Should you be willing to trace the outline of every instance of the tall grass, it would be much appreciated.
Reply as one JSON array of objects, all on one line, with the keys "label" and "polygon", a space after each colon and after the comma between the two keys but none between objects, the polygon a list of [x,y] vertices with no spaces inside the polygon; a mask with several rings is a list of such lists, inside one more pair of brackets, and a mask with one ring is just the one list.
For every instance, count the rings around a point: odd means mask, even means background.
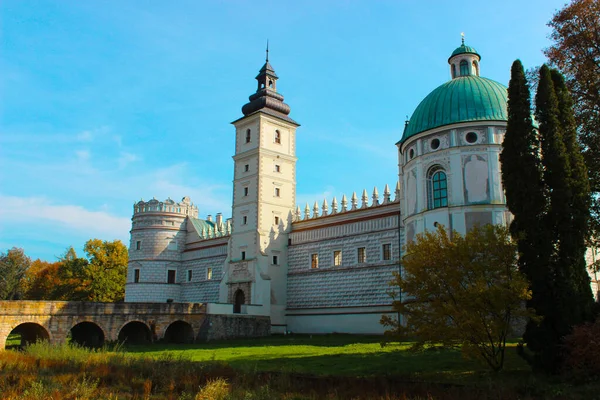
[{"label": "tall grass", "polygon": [[[151,357],[143,353],[128,353],[117,347],[91,350],[72,344],[54,346],[44,342],[31,345],[21,352],[11,351],[0,352],[0,398],[8,400],[59,399],[161,399],[184,400],[251,400],[295,399],[299,400],[330,399],[420,400],[457,399],[463,400],[556,398],[583,399],[593,398],[590,393],[596,394],[598,390],[579,393],[571,387],[557,385],[547,388],[547,383],[530,377],[518,384],[489,377],[479,384],[469,386],[442,384],[429,381],[410,381],[407,376],[321,376],[304,373],[276,372],[246,365],[243,369],[234,368],[222,361],[192,361],[182,346],[177,353],[164,351]],[[363,364],[374,363],[377,355],[358,352]],[[265,347],[256,347],[256,355],[263,351]]]}]

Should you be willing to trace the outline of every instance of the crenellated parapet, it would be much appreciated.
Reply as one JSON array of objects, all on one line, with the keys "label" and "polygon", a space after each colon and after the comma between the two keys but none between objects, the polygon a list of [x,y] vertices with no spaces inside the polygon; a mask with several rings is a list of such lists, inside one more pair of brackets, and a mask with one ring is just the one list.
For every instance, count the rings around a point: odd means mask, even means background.
[{"label": "crenellated parapet", "polygon": [[374,187],[371,197],[371,201],[369,204],[369,196],[365,188],[361,194],[360,206],[356,192],[353,192],[349,203],[345,194],[341,196],[341,201],[339,205],[336,197],[334,196],[330,207],[327,199],[324,199],[320,208],[317,201],[315,201],[311,212],[311,208],[307,202],[303,213],[298,205],[295,211],[293,219],[294,222],[313,219],[363,209],[367,209],[399,202],[400,198],[400,184],[397,182],[394,194],[394,200],[391,199],[391,194],[388,184],[385,185],[382,198],[380,198],[377,187]]},{"label": "crenellated parapet", "polygon": [[186,196],[180,202],[176,202],[168,197],[165,201],[160,201],[154,198],[146,202],[143,199],[138,202],[134,203],[133,210],[135,215],[143,213],[154,213],[158,212],[163,213],[168,213],[179,214],[195,218],[198,218],[198,208],[191,202],[190,198]]}]

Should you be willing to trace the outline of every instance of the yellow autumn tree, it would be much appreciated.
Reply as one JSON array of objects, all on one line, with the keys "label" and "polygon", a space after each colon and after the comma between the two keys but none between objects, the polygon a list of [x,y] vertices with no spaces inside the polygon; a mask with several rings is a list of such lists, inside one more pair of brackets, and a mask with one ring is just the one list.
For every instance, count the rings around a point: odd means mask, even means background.
[{"label": "yellow autumn tree", "polygon": [[416,240],[408,244],[402,262],[401,274],[396,273],[391,285],[401,294],[395,296],[393,307],[402,317],[401,323],[392,318],[384,316],[381,322],[392,329],[385,333],[394,337],[415,339],[413,349],[419,349],[429,345],[461,349],[464,356],[484,361],[492,370],[499,371],[503,368],[506,340],[513,332],[513,326],[533,314],[524,308],[525,301],[530,298],[527,279],[517,270],[517,249],[509,234],[508,229],[502,226],[487,225],[474,228],[463,236],[454,230],[450,236],[442,225],[437,230],[417,235]]}]

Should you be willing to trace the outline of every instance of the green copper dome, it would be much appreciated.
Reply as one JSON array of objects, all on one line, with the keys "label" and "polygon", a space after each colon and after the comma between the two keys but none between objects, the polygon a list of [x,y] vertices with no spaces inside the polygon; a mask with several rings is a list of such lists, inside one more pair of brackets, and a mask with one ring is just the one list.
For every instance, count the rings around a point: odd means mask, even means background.
[{"label": "green copper dome", "polygon": [[452,53],[450,57],[451,58],[454,56],[461,54],[473,54],[478,55],[480,59],[481,57],[473,47],[467,46],[463,43],[462,45],[455,49]]},{"label": "green copper dome", "polygon": [[507,121],[507,89],[504,85],[492,80],[473,75],[468,75],[455,78],[432,91],[417,107],[405,129],[400,143],[417,134],[438,127],[462,122],[479,121]]}]

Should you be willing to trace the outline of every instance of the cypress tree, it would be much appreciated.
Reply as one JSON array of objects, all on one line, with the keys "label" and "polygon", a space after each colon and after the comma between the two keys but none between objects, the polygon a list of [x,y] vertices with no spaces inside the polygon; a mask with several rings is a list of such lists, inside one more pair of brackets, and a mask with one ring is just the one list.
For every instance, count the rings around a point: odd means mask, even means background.
[{"label": "cypress tree", "polygon": [[[508,89],[508,122],[500,156],[503,186],[506,194],[507,207],[514,216],[510,226],[511,234],[517,242],[519,257],[519,267],[529,280],[533,298],[527,302],[527,307],[534,309],[537,314],[542,316],[548,313],[546,299],[551,296],[547,293],[547,259],[550,249],[551,240],[542,223],[547,209],[542,176],[542,167],[540,157],[540,144],[531,116],[530,91],[521,61],[516,59],[511,68],[511,78]],[[538,354],[544,346],[542,341],[543,329],[531,320],[527,325],[524,340],[529,348],[534,354]],[[520,353],[533,365],[535,360],[527,357],[525,352]]]},{"label": "cypress tree", "polygon": [[[534,367],[553,373],[558,372],[563,359],[562,339],[571,332],[573,326],[589,320],[591,316],[591,292],[585,268],[585,240],[589,215],[589,190],[584,181],[586,176],[581,165],[580,154],[572,128],[574,129],[572,110],[568,110],[569,105],[568,92],[564,91],[556,75],[545,65],[540,68],[539,84],[535,100],[541,147],[545,201],[546,209],[541,219],[540,234],[546,239],[548,244],[538,259],[537,272],[530,275],[534,308],[542,320],[539,325],[529,324],[524,337],[529,349],[534,352]],[[558,88],[553,84],[556,79]]]},{"label": "cypress tree", "polygon": [[550,69],[551,75],[558,103],[558,118],[561,126],[563,143],[565,147],[569,173],[567,177],[570,197],[564,205],[563,221],[559,228],[559,237],[560,245],[559,254],[560,266],[567,269],[572,287],[573,296],[573,308],[569,315],[573,318],[572,325],[593,319],[593,297],[586,268],[585,254],[587,249],[586,244],[589,234],[590,208],[591,201],[588,175],[581,148],[577,139],[577,131],[574,113],[573,100],[568,90],[563,76],[557,69]]},{"label": "cypress tree", "polygon": [[589,214],[590,194],[586,171],[577,138],[571,98],[561,75],[544,65],[540,70],[537,93],[535,99],[539,132],[534,129],[530,114],[529,90],[521,63],[517,60],[513,65],[508,92],[508,122],[501,155],[502,177],[507,199],[507,206],[515,217],[509,228],[518,245],[520,270],[529,278],[532,297],[528,304],[541,318],[541,323],[529,322],[523,337],[533,357],[524,352],[520,353],[537,369],[552,373],[557,372],[562,364],[562,339],[571,332],[573,326],[591,320],[593,299],[586,270],[585,256]]}]

